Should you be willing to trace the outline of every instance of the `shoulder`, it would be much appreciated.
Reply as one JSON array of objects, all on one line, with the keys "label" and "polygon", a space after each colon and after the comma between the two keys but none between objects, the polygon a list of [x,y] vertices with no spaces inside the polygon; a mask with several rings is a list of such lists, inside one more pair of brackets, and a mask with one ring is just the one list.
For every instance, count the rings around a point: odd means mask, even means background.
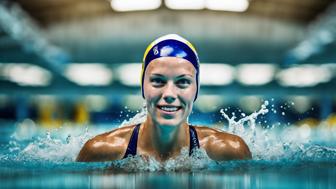
[{"label": "shoulder", "polygon": [[223,160],[244,159],[251,159],[251,153],[247,145],[243,139],[239,136],[222,131],[215,129],[207,127],[199,126],[200,127],[195,127],[198,135],[201,147],[205,149],[208,155],[211,159],[218,160]]},{"label": "shoulder", "polygon": [[80,152],[77,158],[77,161],[81,161],[85,162],[92,161],[109,161],[119,159],[123,157],[133,130],[135,126],[128,126],[116,129],[96,136],[86,142]]}]

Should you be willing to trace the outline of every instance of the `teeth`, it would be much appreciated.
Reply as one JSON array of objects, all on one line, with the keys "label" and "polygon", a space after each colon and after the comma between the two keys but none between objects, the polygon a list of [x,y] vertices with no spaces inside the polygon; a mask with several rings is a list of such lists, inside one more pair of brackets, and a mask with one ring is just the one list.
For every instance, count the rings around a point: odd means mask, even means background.
[{"label": "teeth", "polygon": [[179,110],[178,109],[177,107],[169,107],[163,106],[159,108],[163,110],[165,111],[172,112]]}]

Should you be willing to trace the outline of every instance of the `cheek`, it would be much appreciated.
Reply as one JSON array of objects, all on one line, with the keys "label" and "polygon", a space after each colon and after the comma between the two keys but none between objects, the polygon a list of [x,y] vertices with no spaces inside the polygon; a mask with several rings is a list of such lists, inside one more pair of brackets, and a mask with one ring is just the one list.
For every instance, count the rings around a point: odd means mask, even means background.
[{"label": "cheek", "polygon": [[144,88],[144,94],[146,101],[150,101],[155,100],[155,97],[156,99],[158,95],[156,90],[154,90],[149,87],[150,88]]},{"label": "cheek", "polygon": [[184,98],[186,101],[189,101],[193,102],[196,95],[197,90],[195,89],[197,89],[196,85],[193,85],[193,86],[186,90],[181,93]]},{"label": "cheek", "polygon": [[181,95],[181,101],[183,101],[183,104],[184,102],[186,108],[185,111],[187,112],[185,112],[188,116],[191,113],[192,109],[195,96],[196,92],[196,90],[189,90],[191,91],[187,91],[183,94],[185,95]]},{"label": "cheek", "polygon": [[159,96],[158,90],[154,90],[156,89],[152,87],[152,86],[144,84],[144,96],[146,101],[148,105],[155,103],[157,100],[157,99],[161,98]]},{"label": "cheek", "polygon": [[152,87],[151,86],[147,80],[147,78],[145,78],[143,85],[144,96],[146,100],[150,98],[151,98],[151,97],[153,93]]}]

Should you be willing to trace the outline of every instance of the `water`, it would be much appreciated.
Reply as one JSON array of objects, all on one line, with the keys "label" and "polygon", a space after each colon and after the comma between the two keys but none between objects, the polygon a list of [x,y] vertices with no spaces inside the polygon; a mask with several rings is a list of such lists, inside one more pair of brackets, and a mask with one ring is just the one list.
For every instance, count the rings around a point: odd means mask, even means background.
[{"label": "water", "polygon": [[[201,149],[197,151],[189,158],[188,149],[183,149],[180,156],[162,163],[151,158],[133,157],[118,161],[97,163],[80,163],[74,161],[83,144],[90,138],[100,133],[119,127],[111,125],[99,126],[66,125],[58,129],[42,129],[29,119],[14,125],[2,125],[2,137],[0,153],[0,188],[136,188],[255,188],[334,188],[336,172],[336,129],[322,124],[314,129],[307,126],[298,127],[271,123],[262,127],[256,121],[257,117],[269,113],[269,102],[265,101],[260,110],[248,115],[241,113],[241,120],[234,115],[229,116],[224,109],[219,112],[228,122],[227,126],[223,124],[222,130],[239,135],[246,141],[253,155],[253,159],[246,161],[231,161],[221,162],[213,161],[207,157],[206,153]],[[121,126],[143,121],[147,110],[143,110],[133,118],[124,122]],[[270,110],[274,113],[271,106]]]}]

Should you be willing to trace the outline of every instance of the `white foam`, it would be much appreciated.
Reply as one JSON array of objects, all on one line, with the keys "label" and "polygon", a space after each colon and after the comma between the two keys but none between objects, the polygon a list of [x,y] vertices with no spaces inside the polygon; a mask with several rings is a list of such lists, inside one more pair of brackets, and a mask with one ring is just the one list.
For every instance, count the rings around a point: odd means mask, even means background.
[{"label": "white foam", "polygon": [[[313,160],[336,160],[336,149],[334,146],[336,139],[336,127],[332,128],[322,124],[314,129],[307,126],[299,127],[294,125],[286,126],[279,124],[274,124],[267,129],[262,128],[261,124],[255,122],[257,118],[268,113],[269,102],[265,101],[259,110],[249,115],[241,111],[242,118],[238,120],[233,113],[230,118],[223,109],[220,112],[224,118],[228,120],[229,126],[227,127],[223,124],[223,130],[237,135],[243,138],[252,152],[254,161],[262,160],[271,161],[280,161],[285,160],[290,161]],[[19,163],[26,162],[45,162],[58,163],[74,162],[80,149],[87,140],[102,131],[94,126],[89,129],[84,127],[73,127],[63,126],[62,128],[48,131],[41,129],[34,124],[36,130],[27,137],[21,133],[27,127],[22,125],[32,124],[27,121],[24,124],[20,123],[13,135],[11,140],[8,145],[8,150],[7,154],[0,154],[0,161],[14,161]],[[112,162],[111,166],[124,169],[130,171],[171,171],[186,170],[203,169],[213,165],[217,166],[207,155],[203,149],[198,150],[190,157],[188,149],[183,149],[178,157],[173,158],[161,163],[150,157],[145,158],[140,156],[132,157],[122,160]],[[146,119],[147,111],[145,106],[139,113],[132,118],[122,123],[121,126],[137,124],[142,122]],[[330,146],[324,146],[319,144],[330,144]]]},{"label": "white foam", "polygon": [[146,119],[147,115],[147,111],[146,104],[144,104],[141,110],[133,117],[128,120],[124,120],[121,124],[120,127],[122,127],[132,125],[136,125],[140,123],[143,123]]}]

